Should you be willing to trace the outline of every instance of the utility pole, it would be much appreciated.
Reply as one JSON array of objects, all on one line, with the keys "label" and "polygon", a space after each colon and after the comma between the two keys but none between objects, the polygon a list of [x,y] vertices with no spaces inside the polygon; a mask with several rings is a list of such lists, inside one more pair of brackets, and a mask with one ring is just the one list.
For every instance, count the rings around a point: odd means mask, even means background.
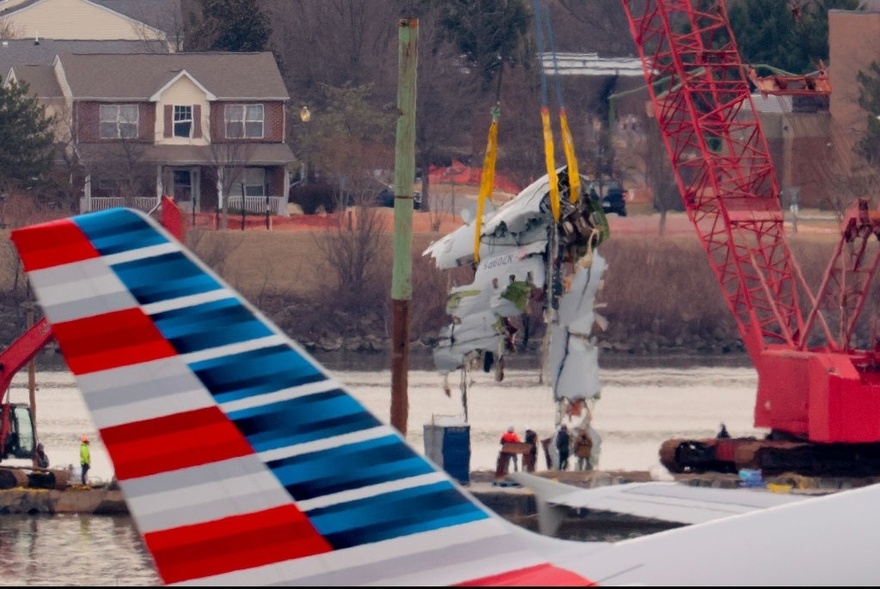
[{"label": "utility pole", "polygon": [[[37,418],[36,399],[35,393],[36,388],[35,362],[33,358],[28,363],[28,379],[29,401],[33,423],[34,433],[34,439],[39,441],[38,431],[37,426],[38,422]],[[27,327],[29,331],[33,327],[34,321],[34,305],[29,300],[26,304]],[[36,453],[33,458],[33,467],[38,466]]]},{"label": "utility pole", "polygon": [[416,79],[418,51],[418,19],[404,18],[399,21],[399,47],[398,118],[396,132],[395,167],[394,177],[395,185],[392,292],[392,374],[390,422],[405,438],[407,433],[408,409],[408,380],[410,325],[410,305],[412,297],[412,262],[411,258],[413,223],[413,187],[415,172],[415,125]]}]

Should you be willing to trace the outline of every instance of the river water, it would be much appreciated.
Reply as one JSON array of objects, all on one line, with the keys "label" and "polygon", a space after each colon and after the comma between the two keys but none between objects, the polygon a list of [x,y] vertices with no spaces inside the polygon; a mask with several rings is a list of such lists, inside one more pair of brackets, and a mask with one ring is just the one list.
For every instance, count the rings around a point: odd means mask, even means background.
[{"label": "river water", "polygon": [[[656,454],[661,443],[671,437],[712,437],[723,421],[734,436],[763,434],[751,426],[757,375],[746,357],[640,358],[611,356],[602,360],[602,393],[594,408],[593,426],[602,436],[599,470],[649,470],[659,479],[665,474]],[[70,515],[42,516],[0,516],[0,585],[151,585],[159,583],[150,560],[129,517]],[[503,382],[495,382],[492,373],[473,372],[468,389],[468,412],[471,440],[471,470],[494,470],[501,433],[512,424],[521,434],[528,426],[545,438],[553,433],[555,408],[549,388],[541,384],[539,370],[527,360],[508,367]],[[78,465],[79,437],[86,433],[92,441],[92,484],[112,480],[114,470],[73,380],[73,376],[62,368],[37,371],[36,413],[39,433],[54,467]],[[439,417],[463,415],[457,374],[451,379],[452,395],[444,395],[442,379],[425,358],[414,357],[407,375],[409,410],[407,440],[417,449],[424,452],[423,427]],[[391,370],[382,358],[327,356],[319,359],[361,402],[383,420],[389,421]],[[27,376],[18,374],[9,393],[12,401],[24,402],[28,399]]]}]

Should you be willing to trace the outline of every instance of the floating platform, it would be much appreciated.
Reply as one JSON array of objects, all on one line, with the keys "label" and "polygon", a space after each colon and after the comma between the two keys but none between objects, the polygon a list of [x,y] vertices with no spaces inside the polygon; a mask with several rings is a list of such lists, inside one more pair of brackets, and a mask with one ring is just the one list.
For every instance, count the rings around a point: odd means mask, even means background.
[{"label": "floating platform", "polygon": [[18,487],[10,489],[0,490],[0,514],[19,514],[42,515],[68,514],[119,515],[128,515],[127,505],[121,491],[117,487],[80,485],[76,484],[60,489],[46,489]]}]

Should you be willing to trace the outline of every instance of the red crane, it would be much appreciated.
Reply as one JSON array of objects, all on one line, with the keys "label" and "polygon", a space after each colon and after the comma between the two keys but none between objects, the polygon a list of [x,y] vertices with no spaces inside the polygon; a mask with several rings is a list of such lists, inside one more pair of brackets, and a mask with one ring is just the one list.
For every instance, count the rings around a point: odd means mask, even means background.
[{"label": "red crane", "polygon": [[[747,104],[755,111],[747,79],[750,70],[742,64],[723,0],[622,0],[639,53],[652,102],[683,201],[759,377],[753,424],[771,430],[766,439],[743,438],[666,441],[660,449],[661,461],[672,472],[753,469],[771,472],[791,471],[806,474],[874,474],[880,471],[880,360],[876,339],[866,350],[854,349],[855,330],[880,259],[868,243],[880,233],[877,213],[862,199],[849,210],[840,239],[817,294],[811,293],[786,242],[778,185],[766,141],[756,116],[740,116]],[[820,83],[815,92],[824,94],[831,89]],[[797,92],[805,93],[805,85],[796,85]]]}]

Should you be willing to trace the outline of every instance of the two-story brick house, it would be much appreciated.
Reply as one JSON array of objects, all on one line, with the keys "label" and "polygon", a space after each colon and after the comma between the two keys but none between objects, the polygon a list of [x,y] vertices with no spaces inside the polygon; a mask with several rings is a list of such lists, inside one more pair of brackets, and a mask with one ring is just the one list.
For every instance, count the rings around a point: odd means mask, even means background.
[{"label": "two-story brick house", "polygon": [[[113,197],[131,199],[125,204],[145,206],[133,199],[173,194],[183,209],[215,212],[228,198],[230,206],[241,208],[241,195],[245,194],[252,210],[257,203],[271,202],[272,209],[284,215],[289,187],[288,167],[295,159],[286,141],[286,113],[289,97],[272,53],[207,53],[157,54],[58,54],[53,65],[10,69],[10,80],[31,78],[42,91],[38,97],[60,117],[56,135],[83,176],[81,210],[94,210],[107,205],[102,199]],[[59,96],[49,96],[52,87],[41,67],[49,67]]]}]

